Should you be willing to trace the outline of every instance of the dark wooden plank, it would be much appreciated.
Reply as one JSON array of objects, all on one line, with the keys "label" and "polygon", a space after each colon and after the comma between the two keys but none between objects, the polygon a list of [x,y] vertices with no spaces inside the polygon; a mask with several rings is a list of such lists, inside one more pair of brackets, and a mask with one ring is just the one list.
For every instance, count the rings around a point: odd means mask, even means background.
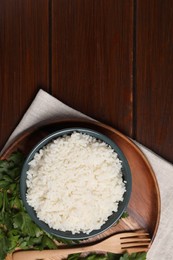
[{"label": "dark wooden plank", "polygon": [[137,3],[137,53],[136,51],[137,62],[136,66],[137,70],[137,101],[136,105],[137,111],[137,121],[136,134],[137,140],[141,142],[165,158],[173,162],[173,140],[172,136],[173,130],[173,53],[173,1],[169,0],[163,1],[159,0],[144,0],[146,1],[139,0]]},{"label": "dark wooden plank", "polygon": [[29,105],[32,99],[40,87],[47,90],[49,89],[49,74],[48,65],[49,61],[48,50],[49,52],[48,43],[48,0],[42,0],[41,2],[37,0],[1,0],[0,3],[0,112],[0,146],[1,148],[12,131],[21,118],[26,109]]},{"label": "dark wooden plank", "polygon": [[52,90],[54,95],[62,101],[71,106],[101,121],[109,124],[117,128],[123,132],[131,136],[132,132],[132,123],[133,119],[132,110],[132,84],[133,36],[133,1],[117,0],[52,0]]}]

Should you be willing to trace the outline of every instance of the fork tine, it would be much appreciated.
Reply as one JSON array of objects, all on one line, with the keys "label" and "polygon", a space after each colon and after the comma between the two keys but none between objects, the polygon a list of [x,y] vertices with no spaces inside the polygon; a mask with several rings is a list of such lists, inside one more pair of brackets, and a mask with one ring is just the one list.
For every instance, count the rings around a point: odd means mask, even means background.
[{"label": "fork tine", "polygon": [[123,244],[133,242],[143,242],[141,241],[146,242],[148,241],[149,242],[152,240],[149,238],[126,238],[128,239],[125,238],[121,240],[121,244]]},{"label": "fork tine", "polygon": [[145,232],[127,232],[129,233],[125,232],[127,233],[122,234],[124,233],[119,234],[121,235],[120,239],[124,239],[128,237],[134,237],[145,236],[149,236],[149,233]]},{"label": "fork tine", "polygon": [[120,239],[121,249],[124,250],[130,254],[134,252],[147,252],[150,244],[151,240],[148,233],[146,232],[142,232],[143,231],[139,232],[135,232],[135,233],[130,232],[123,235],[125,236],[121,236]]},{"label": "fork tine", "polygon": [[130,248],[125,251],[128,253],[128,254],[142,252],[147,252],[148,251],[148,247],[142,247],[138,248],[134,247],[136,248]]},{"label": "fork tine", "polygon": [[127,248],[136,247],[147,246],[151,243],[147,242],[149,243],[146,242],[142,243],[143,242],[136,243],[138,242],[134,243],[124,244],[120,247],[124,249]]}]

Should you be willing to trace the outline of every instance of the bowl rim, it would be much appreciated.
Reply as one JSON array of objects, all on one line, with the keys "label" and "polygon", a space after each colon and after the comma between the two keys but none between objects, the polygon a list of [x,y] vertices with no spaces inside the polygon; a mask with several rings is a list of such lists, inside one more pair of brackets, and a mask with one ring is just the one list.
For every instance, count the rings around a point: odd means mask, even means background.
[{"label": "bowl rim", "polygon": [[[67,127],[60,130],[55,131],[45,137],[40,141],[36,144],[27,156],[23,165],[20,178],[20,194],[25,208],[27,212],[30,216],[33,221],[42,229],[48,233],[60,238],[73,240],[77,240],[86,239],[100,234],[108,229],[116,223],[121,217],[123,213],[126,209],[128,205],[130,199],[132,188],[132,179],[131,170],[128,161],[119,146],[110,138],[100,132],[90,128],[82,127]],[[123,196],[124,196],[123,202],[119,202],[118,211],[113,213],[108,219],[101,227],[100,229],[93,230],[88,234],[82,232],[73,234],[71,231],[64,231],[58,230],[51,228],[44,222],[39,219],[38,218],[34,209],[28,203],[26,199],[27,185],[26,186],[27,172],[29,168],[28,163],[33,159],[36,152],[37,152],[49,143],[55,139],[62,136],[72,134],[73,132],[77,132],[87,134],[106,143],[113,148],[116,153],[118,154],[118,158],[122,161],[122,166],[123,176],[125,183],[126,187],[126,191]]]}]

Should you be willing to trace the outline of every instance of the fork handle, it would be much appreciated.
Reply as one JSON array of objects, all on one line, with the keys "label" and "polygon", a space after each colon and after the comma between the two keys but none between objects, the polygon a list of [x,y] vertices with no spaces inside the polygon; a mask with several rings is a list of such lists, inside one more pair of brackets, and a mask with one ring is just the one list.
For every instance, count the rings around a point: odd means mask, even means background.
[{"label": "fork handle", "polygon": [[18,251],[14,252],[12,256],[12,260],[47,260],[52,258],[53,257],[57,257],[54,259],[63,259],[61,258],[70,255],[68,254],[80,253],[85,252],[94,251],[97,249],[93,246],[83,246],[85,247],[67,248],[63,249],[47,250],[40,251],[36,250],[22,251]]}]

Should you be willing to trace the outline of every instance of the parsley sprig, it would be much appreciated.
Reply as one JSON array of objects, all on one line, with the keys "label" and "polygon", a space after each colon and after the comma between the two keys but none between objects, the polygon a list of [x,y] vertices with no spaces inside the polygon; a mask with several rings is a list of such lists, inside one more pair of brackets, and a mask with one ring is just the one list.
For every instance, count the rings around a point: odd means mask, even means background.
[{"label": "parsley sprig", "polygon": [[[32,220],[26,211],[23,205],[20,195],[19,187],[20,173],[23,165],[24,159],[24,155],[19,151],[12,153],[8,160],[0,160],[0,260],[4,260],[7,254],[13,252],[16,248],[25,249],[37,249],[41,250],[46,249],[56,249],[57,247],[56,240],[64,243],[68,244],[72,243],[72,241],[61,239],[53,236],[47,233],[38,227]],[[128,254],[120,255],[111,254],[107,253],[109,254],[103,255],[92,254],[84,258],[90,260],[96,260],[100,259],[105,260],[117,260],[115,259],[124,260],[142,260],[146,259],[146,254],[144,253],[133,254],[129,256]],[[81,258],[80,254],[73,254],[66,259],[70,260],[74,260],[85,259]],[[125,217],[126,215],[122,216]]]},{"label": "parsley sprig", "polygon": [[142,252],[143,253],[134,253],[130,255],[127,254],[127,253],[123,255],[117,254],[108,253],[106,254],[90,254],[86,257],[84,258],[79,254],[73,254],[68,256],[67,260],[98,260],[145,260],[146,258],[146,253]]}]

